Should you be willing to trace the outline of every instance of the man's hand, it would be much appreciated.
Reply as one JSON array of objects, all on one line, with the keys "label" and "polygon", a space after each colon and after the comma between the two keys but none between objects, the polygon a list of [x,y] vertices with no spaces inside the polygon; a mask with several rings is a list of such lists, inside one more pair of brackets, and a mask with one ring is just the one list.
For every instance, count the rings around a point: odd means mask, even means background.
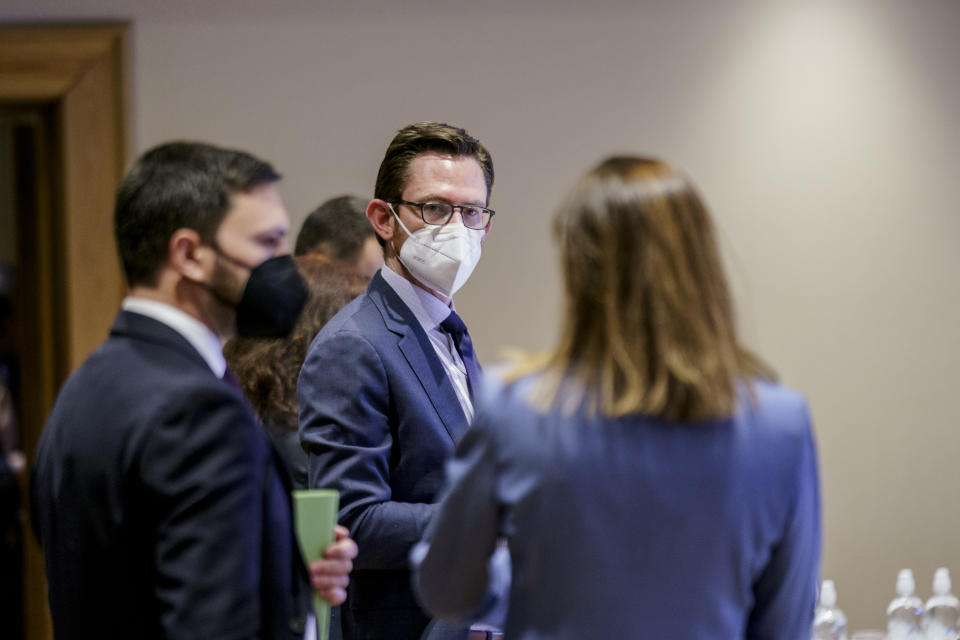
[{"label": "man's hand", "polygon": [[346,598],[346,591],[349,581],[349,575],[353,565],[352,560],[357,556],[358,550],[357,544],[350,538],[348,530],[340,525],[335,525],[335,541],[325,549],[323,558],[310,563],[309,570],[312,585],[320,597],[325,600],[332,606],[342,604]]}]

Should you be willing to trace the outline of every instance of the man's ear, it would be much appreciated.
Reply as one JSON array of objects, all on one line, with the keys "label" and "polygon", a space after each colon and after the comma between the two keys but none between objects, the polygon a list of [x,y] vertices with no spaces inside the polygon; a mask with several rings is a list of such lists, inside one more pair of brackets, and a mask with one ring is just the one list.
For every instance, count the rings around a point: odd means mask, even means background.
[{"label": "man's ear", "polygon": [[197,231],[187,228],[179,228],[172,234],[169,243],[169,265],[182,276],[190,280],[202,282],[208,280],[212,270],[215,257],[211,248],[202,242]]},{"label": "man's ear", "polygon": [[392,241],[395,227],[393,214],[387,202],[380,199],[373,199],[369,204],[366,210],[366,216],[378,236],[388,244]]}]

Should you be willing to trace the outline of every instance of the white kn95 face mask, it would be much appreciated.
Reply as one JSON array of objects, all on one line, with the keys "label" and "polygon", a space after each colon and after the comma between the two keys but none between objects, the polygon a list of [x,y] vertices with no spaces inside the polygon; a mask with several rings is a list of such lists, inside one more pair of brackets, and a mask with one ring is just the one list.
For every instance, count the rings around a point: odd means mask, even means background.
[{"label": "white kn95 face mask", "polygon": [[442,225],[427,225],[412,234],[400,219],[392,205],[388,206],[402,228],[409,236],[401,248],[398,257],[402,265],[422,284],[449,298],[462,287],[472,273],[481,255],[481,242],[485,231],[466,228],[462,223],[449,223]]}]

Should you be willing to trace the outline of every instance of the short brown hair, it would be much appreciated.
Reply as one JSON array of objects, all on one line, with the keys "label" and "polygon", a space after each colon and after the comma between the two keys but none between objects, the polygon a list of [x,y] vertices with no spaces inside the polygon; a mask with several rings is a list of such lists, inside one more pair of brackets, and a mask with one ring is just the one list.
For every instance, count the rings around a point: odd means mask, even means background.
[{"label": "short brown hair", "polygon": [[408,171],[412,160],[422,153],[431,151],[459,156],[473,157],[480,165],[486,182],[488,203],[494,179],[494,170],[491,156],[483,145],[463,129],[443,123],[431,122],[422,122],[409,125],[399,130],[389,145],[380,166],[374,192],[374,197],[392,203],[400,199],[404,187],[409,179]]},{"label": "short brown hair", "polygon": [[248,153],[197,142],[171,142],[154,147],[141,156],[122,180],[117,190],[114,216],[115,236],[119,255],[128,285],[155,285],[159,270],[168,259],[170,238],[177,229],[189,228],[197,231],[202,241],[212,243],[218,228],[231,206],[235,195],[278,180],[280,176],[270,164]]},{"label": "short brown hair", "polygon": [[296,239],[294,254],[298,256],[314,253],[321,253],[335,259],[352,264],[356,262],[360,256],[367,237],[375,237],[375,232],[366,218],[365,213],[369,200],[353,195],[342,195],[325,201],[307,216]]},{"label": "short brown hair", "polygon": [[732,415],[737,404],[738,384],[759,377],[773,377],[774,373],[740,345],[736,334],[732,304],[708,211],[687,178],[662,161],[641,157],[615,156],[600,163],[579,181],[554,218],[554,234],[559,245],[566,303],[559,344],[551,354],[523,361],[514,376],[542,370],[541,382],[533,393],[537,406],[585,404],[587,410],[609,416],[639,413],[671,421],[693,421]]}]

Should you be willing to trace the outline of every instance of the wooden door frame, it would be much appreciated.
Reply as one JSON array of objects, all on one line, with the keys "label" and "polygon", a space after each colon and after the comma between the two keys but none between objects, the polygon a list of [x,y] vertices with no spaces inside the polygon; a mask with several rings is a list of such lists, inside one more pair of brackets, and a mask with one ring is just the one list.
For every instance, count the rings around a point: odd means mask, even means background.
[{"label": "wooden door frame", "polygon": [[[38,166],[37,212],[27,246],[20,247],[21,255],[35,269],[32,311],[27,312],[36,336],[31,348],[30,383],[23,386],[21,437],[23,449],[31,461],[45,419],[61,383],[105,337],[125,289],[114,245],[112,217],[114,193],[126,163],[126,27],[123,23],[77,25],[0,25],[0,104],[34,106],[47,113],[51,131],[40,140],[48,155]],[[52,631],[47,610],[42,555],[29,534],[25,558],[25,620],[28,640],[52,638]]]}]

